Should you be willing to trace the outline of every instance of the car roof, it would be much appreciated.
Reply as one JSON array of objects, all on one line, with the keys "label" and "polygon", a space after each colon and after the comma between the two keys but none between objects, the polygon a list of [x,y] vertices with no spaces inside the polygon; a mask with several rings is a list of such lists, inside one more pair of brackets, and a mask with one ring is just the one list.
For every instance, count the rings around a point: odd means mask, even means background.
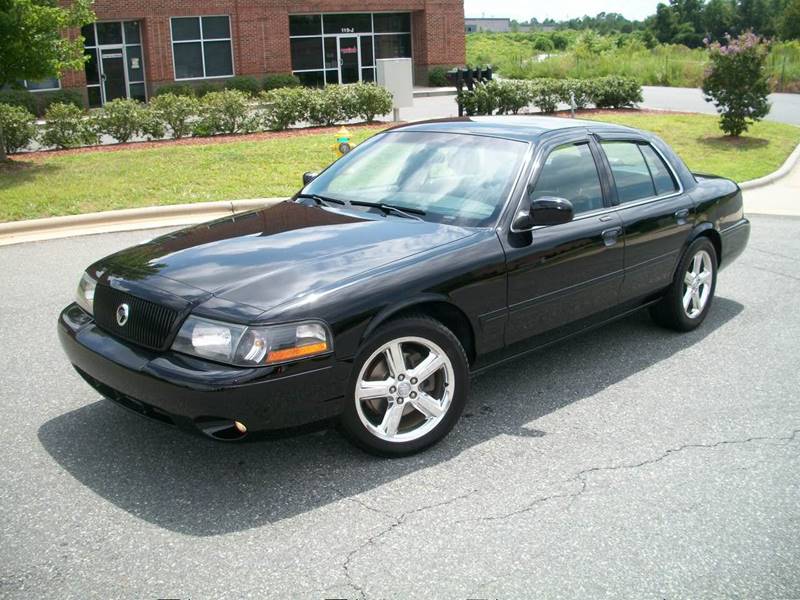
[{"label": "car roof", "polygon": [[642,134],[642,132],[629,127],[608,123],[564,117],[542,116],[526,116],[509,115],[505,116],[487,116],[457,117],[422,121],[396,126],[388,131],[417,131],[482,135],[528,142],[535,142],[544,135],[553,132],[581,128],[594,132],[621,132]]}]

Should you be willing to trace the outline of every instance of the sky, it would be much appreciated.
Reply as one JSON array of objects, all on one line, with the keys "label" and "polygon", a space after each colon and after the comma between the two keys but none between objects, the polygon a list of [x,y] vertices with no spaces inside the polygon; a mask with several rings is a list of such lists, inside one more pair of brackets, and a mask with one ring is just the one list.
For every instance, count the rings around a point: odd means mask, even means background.
[{"label": "sky", "polygon": [[594,15],[600,12],[617,12],[632,20],[641,20],[654,13],[658,2],[663,0],[605,0],[599,1],[577,0],[464,0],[466,17],[507,17],[522,21],[526,21],[535,16],[541,21],[548,17],[558,20],[562,20],[587,15]]}]

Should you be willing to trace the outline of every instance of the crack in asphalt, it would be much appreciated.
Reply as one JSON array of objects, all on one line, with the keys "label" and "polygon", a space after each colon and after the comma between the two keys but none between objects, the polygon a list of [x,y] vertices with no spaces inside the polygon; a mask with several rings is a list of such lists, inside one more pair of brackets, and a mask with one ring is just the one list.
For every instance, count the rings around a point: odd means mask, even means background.
[{"label": "crack in asphalt", "polygon": [[440,502],[422,506],[402,513],[398,516],[374,507],[355,497],[347,497],[339,490],[334,488],[341,496],[357,504],[366,509],[393,520],[388,526],[373,535],[348,553],[342,565],[342,569],[347,585],[358,593],[361,600],[366,600],[366,591],[355,582],[350,571],[351,562],[359,552],[396,528],[403,524],[408,517],[415,514],[448,505],[468,497],[478,491],[473,489],[465,493]]},{"label": "crack in asphalt", "polygon": [[635,469],[660,462],[671,455],[690,449],[711,449],[726,445],[744,444],[759,441],[784,441],[790,444],[800,433],[800,429],[794,429],[790,435],[781,437],[759,436],[736,440],[724,440],[710,444],[685,444],[678,447],[668,449],[659,456],[636,463],[609,466],[591,467],[580,471],[572,477],[561,482],[567,484],[580,482],[580,488],[575,492],[553,494],[537,498],[521,508],[507,513],[485,517],[479,517],[455,521],[454,524],[458,524],[474,522],[488,522],[498,520],[503,520],[532,511],[540,505],[551,500],[566,498],[573,499],[583,494],[588,487],[588,475],[595,472]]},{"label": "crack in asphalt", "polygon": [[[573,499],[579,497],[588,489],[589,483],[588,479],[591,474],[606,471],[631,470],[661,462],[670,456],[691,449],[712,449],[728,445],[736,445],[762,441],[783,441],[788,444],[795,440],[800,433],[800,429],[794,429],[789,436],[755,436],[743,439],[725,440],[708,444],[691,443],[668,449],[658,456],[635,463],[607,466],[591,467],[580,471],[570,478],[561,482],[566,484],[577,483],[581,486],[575,491],[552,494],[537,498],[521,508],[504,514],[453,521],[457,524],[503,520],[532,511],[540,505],[550,501],[565,498]],[[361,600],[367,600],[366,591],[357,583],[351,572],[351,563],[361,551],[403,524],[409,516],[422,512],[451,504],[475,494],[478,490],[473,489],[465,493],[434,504],[427,505],[396,515],[372,506],[356,497],[348,497],[340,490],[333,489],[344,499],[354,502],[365,509],[389,518],[392,522],[352,550],[347,555],[341,566],[347,587],[353,589]],[[484,585],[492,582],[488,581]]]}]

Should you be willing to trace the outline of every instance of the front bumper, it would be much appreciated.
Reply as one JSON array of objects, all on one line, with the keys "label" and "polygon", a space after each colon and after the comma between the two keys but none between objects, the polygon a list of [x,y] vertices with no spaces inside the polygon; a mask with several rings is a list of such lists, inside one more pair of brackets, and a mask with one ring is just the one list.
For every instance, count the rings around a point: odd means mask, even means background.
[{"label": "front bumper", "polygon": [[171,352],[154,352],[122,341],[100,330],[89,315],[74,303],[63,310],[58,321],[59,339],[69,359],[80,375],[102,395],[143,415],[196,432],[208,432],[210,422],[237,421],[245,424],[248,432],[290,428],[332,418],[341,413],[343,395],[350,368],[349,363],[337,362],[334,357],[326,356],[273,367],[251,368],[230,367]]}]

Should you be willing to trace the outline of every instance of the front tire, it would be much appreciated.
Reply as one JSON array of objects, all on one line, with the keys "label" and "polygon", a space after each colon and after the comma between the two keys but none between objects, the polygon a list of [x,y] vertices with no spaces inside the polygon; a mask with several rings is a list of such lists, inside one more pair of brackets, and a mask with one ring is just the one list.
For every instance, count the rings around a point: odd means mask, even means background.
[{"label": "front tire", "polygon": [[367,341],[356,357],[349,385],[350,392],[341,419],[341,425],[346,435],[363,450],[381,456],[399,457],[416,453],[439,441],[447,435],[461,415],[469,393],[469,376],[468,361],[462,345],[452,332],[439,322],[423,315],[393,320],[380,327]]},{"label": "front tire", "polygon": [[695,240],[689,247],[682,258],[670,287],[660,301],[650,309],[651,315],[659,325],[682,332],[688,332],[698,327],[705,319],[711,307],[716,287],[718,259],[714,245],[707,237],[703,236]]}]

